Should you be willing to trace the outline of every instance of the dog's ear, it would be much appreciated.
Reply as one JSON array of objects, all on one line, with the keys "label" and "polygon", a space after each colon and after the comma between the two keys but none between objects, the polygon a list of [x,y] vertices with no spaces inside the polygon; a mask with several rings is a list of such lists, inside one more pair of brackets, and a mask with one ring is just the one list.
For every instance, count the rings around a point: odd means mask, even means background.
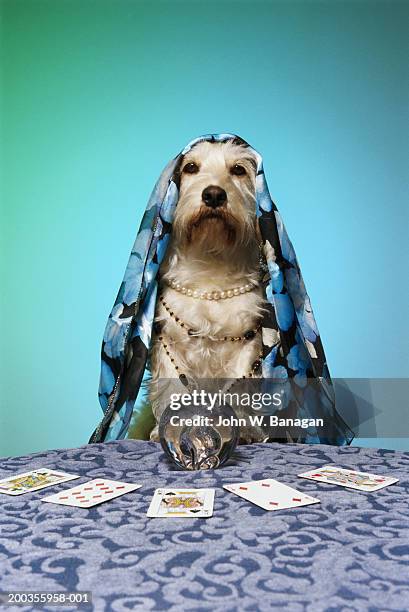
[{"label": "dog's ear", "polygon": [[183,165],[184,159],[184,155],[181,154],[178,159],[174,170],[171,179],[176,185],[179,191],[180,188],[181,176],[181,170]]},{"label": "dog's ear", "polygon": [[256,217],[255,222],[255,229],[256,239],[259,244],[262,243],[263,243],[263,238],[262,238],[260,226],[258,217]]}]

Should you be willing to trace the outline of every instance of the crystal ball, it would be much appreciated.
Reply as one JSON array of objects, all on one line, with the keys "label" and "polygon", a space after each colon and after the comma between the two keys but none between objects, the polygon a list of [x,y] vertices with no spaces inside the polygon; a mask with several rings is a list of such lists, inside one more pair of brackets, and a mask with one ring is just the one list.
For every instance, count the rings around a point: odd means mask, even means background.
[{"label": "crystal ball", "polygon": [[179,469],[188,470],[195,470],[214,469],[223,465],[232,454],[239,440],[239,428],[235,422],[235,413],[229,405],[217,405],[211,410],[206,406],[186,406],[175,410],[168,406],[163,413],[159,423],[159,431],[160,441],[166,455]]}]

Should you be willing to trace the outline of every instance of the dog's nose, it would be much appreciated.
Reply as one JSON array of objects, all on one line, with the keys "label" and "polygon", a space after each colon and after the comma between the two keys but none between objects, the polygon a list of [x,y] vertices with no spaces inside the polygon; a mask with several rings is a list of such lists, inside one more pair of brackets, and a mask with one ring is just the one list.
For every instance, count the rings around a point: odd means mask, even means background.
[{"label": "dog's nose", "polygon": [[208,206],[212,208],[216,208],[223,205],[227,200],[227,194],[225,190],[218,186],[210,185],[203,190],[202,195],[202,199],[206,206]]}]

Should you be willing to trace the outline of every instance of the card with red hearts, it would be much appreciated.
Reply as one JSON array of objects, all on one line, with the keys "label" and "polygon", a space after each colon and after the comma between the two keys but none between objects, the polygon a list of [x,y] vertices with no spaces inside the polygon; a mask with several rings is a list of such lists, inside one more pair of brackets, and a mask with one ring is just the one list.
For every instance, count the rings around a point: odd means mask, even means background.
[{"label": "card with red hearts", "polygon": [[399,481],[397,478],[381,475],[372,474],[334,466],[323,466],[323,467],[300,474],[299,477],[320,482],[342,486],[362,491],[376,491]]},{"label": "card with red hearts", "polygon": [[268,511],[293,508],[318,503],[320,500],[305,494],[295,489],[273,479],[265,479],[261,480],[223,485],[225,489]]},{"label": "card with red hearts", "polygon": [[85,508],[89,508],[104,502],[120,496],[140,488],[143,485],[137,484],[133,484],[105,479],[106,478],[98,478],[69,489],[63,490],[56,494],[45,497],[41,501]]},{"label": "card with red hearts", "polygon": [[20,495],[28,492],[35,491],[48,487],[57,485],[70,480],[80,478],[80,476],[46,468],[38,468],[33,470],[8,477],[0,480],[0,492],[9,495]]}]

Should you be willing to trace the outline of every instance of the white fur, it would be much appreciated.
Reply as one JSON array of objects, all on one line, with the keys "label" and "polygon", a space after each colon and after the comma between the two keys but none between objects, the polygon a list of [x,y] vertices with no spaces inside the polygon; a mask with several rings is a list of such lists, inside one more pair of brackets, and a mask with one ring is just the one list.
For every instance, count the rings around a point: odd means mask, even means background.
[{"label": "white fur", "polygon": [[[180,194],[173,224],[173,233],[166,257],[160,269],[160,290],[170,308],[186,324],[197,331],[197,337],[191,337],[169,314],[158,300],[155,320],[161,324],[161,332],[179,369],[178,373],[158,338],[158,334],[153,335],[151,354],[151,371],[150,398],[157,423],[169,399],[169,390],[164,380],[178,379],[180,373],[186,374],[190,379],[219,378],[231,379],[247,375],[261,350],[261,332],[252,340],[217,342],[211,338],[226,336],[241,336],[248,330],[256,328],[263,311],[263,300],[261,288],[224,300],[212,301],[190,297],[170,288],[168,282],[175,279],[188,288],[201,291],[221,291],[248,284],[257,284],[259,279],[258,240],[255,210],[255,166],[246,148],[230,143],[215,143],[203,142],[195,146],[185,157],[182,165]],[[202,219],[195,228],[191,223],[203,210],[210,211],[202,201],[202,190],[210,185],[222,187],[227,192],[227,203],[223,206],[228,226],[234,228],[234,238],[229,240],[225,222],[218,218]],[[187,174],[183,172],[184,165],[193,161],[199,165],[198,174]],[[230,168],[238,163],[246,169],[246,176],[231,175]],[[158,440],[157,425],[151,435],[151,439]],[[248,441],[262,437],[248,433]],[[172,383],[172,392],[176,391],[177,381]],[[182,392],[187,390],[179,383]]]}]

